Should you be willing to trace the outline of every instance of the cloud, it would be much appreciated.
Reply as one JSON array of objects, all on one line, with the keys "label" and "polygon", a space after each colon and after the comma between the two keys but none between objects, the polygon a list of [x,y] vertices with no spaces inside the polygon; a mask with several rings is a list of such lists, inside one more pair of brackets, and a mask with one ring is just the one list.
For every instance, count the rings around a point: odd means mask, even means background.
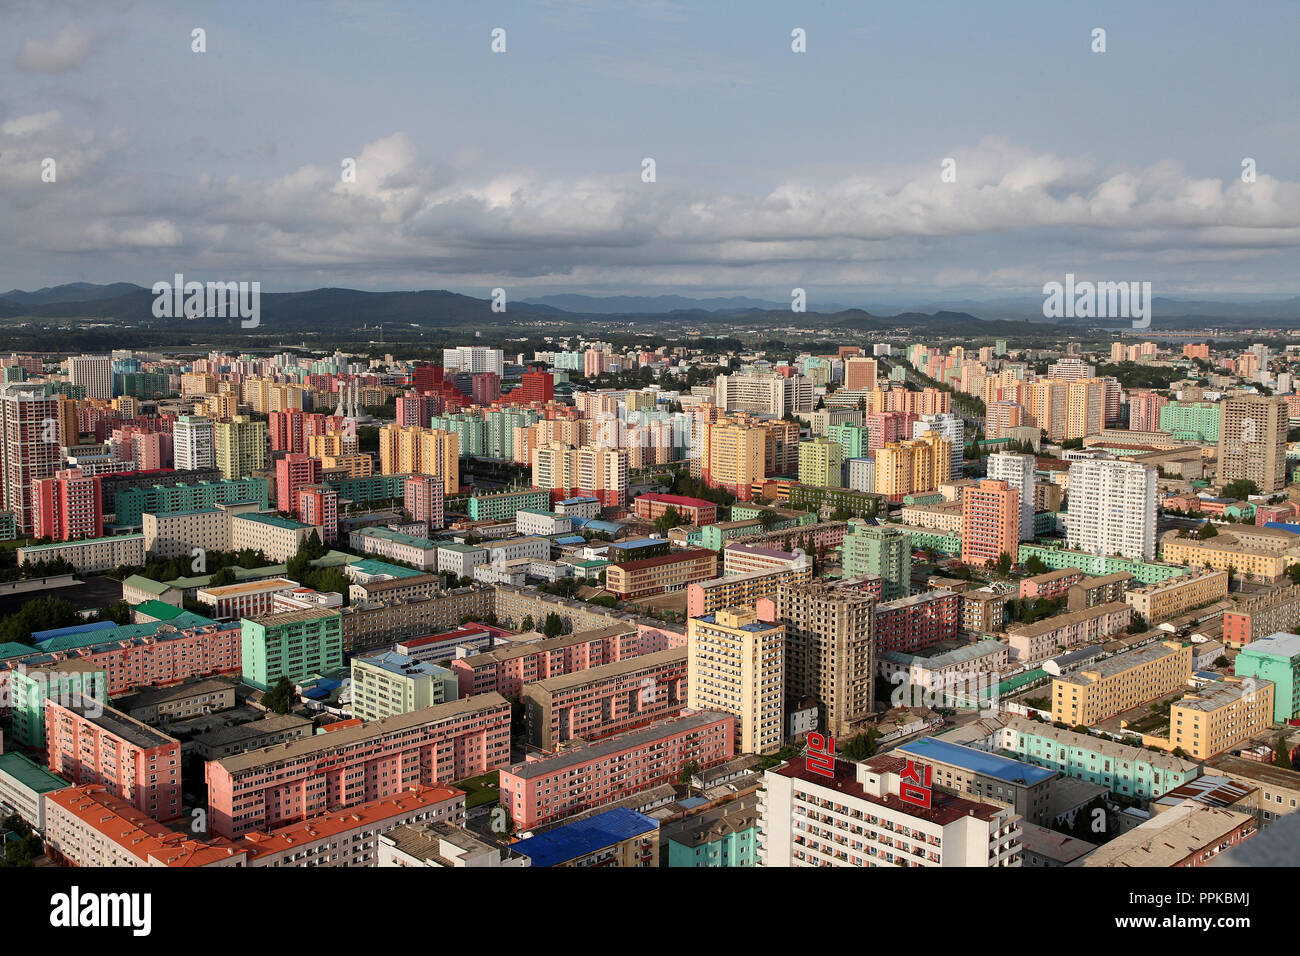
[{"label": "cloud", "polygon": [[58,110],[51,110],[45,112],[18,117],[0,124],[0,132],[7,136],[21,137],[48,129],[58,121],[60,114]]},{"label": "cloud", "polygon": [[94,48],[94,35],[68,23],[51,39],[25,38],[17,64],[22,71],[45,73],[59,73],[77,69],[88,59]]}]

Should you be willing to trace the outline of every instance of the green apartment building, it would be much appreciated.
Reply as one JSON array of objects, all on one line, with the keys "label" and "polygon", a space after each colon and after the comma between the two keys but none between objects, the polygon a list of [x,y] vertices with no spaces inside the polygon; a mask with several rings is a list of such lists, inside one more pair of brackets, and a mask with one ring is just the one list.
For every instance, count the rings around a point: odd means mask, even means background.
[{"label": "green apartment building", "polygon": [[1049,545],[1022,543],[1018,549],[1017,563],[1023,564],[1035,555],[1052,571],[1072,567],[1077,568],[1087,575],[1102,576],[1123,572],[1130,573],[1139,584],[1158,583],[1189,572],[1188,568],[1116,557],[1106,557]]},{"label": "green apartment building", "polygon": [[869,431],[865,426],[846,423],[827,426],[826,437],[840,444],[842,452],[842,459],[846,461],[852,458],[859,458],[870,457],[869,440]]},{"label": "green apartment building", "polygon": [[758,865],[758,835],[759,819],[757,794],[751,794],[677,821],[660,825],[661,867],[666,857],[666,865],[671,868],[754,867]]},{"label": "green apartment building", "polygon": [[789,493],[789,508],[817,511],[824,506],[834,510],[843,509],[861,517],[874,517],[879,509],[880,496],[870,492],[864,492],[837,486],[819,487],[801,483],[791,485]]},{"label": "green apartment building", "polygon": [[840,487],[842,479],[842,449],[837,441],[823,436],[799,443],[799,484],[823,488]]},{"label": "green apartment building", "polygon": [[491,458],[509,460],[513,458],[514,451],[513,440],[515,428],[532,426],[540,419],[538,413],[532,409],[507,408],[489,410],[484,413],[485,443],[485,455]]},{"label": "green apartment building", "polygon": [[108,680],[106,671],[86,661],[70,658],[50,663],[19,667],[10,673],[12,733],[16,743],[29,750],[43,750],[46,742],[45,719],[45,704],[48,699],[68,706],[93,700],[103,703],[107,701]]},{"label": "green apartment building", "polygon": [[550,505],[550,492],[546,490],[523,489],[519,490],[497,492],[483,495],[476,495],[469,498],[467,510],[471,520],[478,521],[484,520],[505,521],[513,520],[518,510],[537,509],[548,510]]},{"label": "green apartment building", "polygon": [[1300,634],[1277,633],[1267,638],[1246,643],[1234,660],[1234,673],[1239,677],[1251,677],[1271,681],[1274,686],[1274,722],[1281,723],[1300,715]]},{"label": "green apartment building", "polygon": [[1218,403],[1199,401],[1197,402],[1173,402],[1161,408],[1159,422],[1161,431],[1169,432],[1175,440],[1206,442],[1217,442],[1219,438],[1220,422],[1220,408]]},{"label": "green apartment building", "polygon": [[114,525],[128,527],[140,526],[143,512],[158,513],[190,512],[234,503],[253,502],[262,510],[269,508],[269,483],[265,477],[244,477],[235,479],[127,489],[114,495]]},{"label": "green apartment building", "polygon": [[1108,738],[1079,733],[1018,716],[1008,716],[1006,725],[993,734],[996,750],[1029,764],[1055,771],[1069,777],[1108,787],[1116,795],[1140,802],[1154,799],[1200,776],[1200,764],[1164,753],[1123,744]]},{"label": "green apartment building", "polygon": [[324,482],[335,490],[340,498],[356,502],[384,501],[404,498],[404,486],[409,474],[395,474],[391,475],[373,475],[364,477],[333,479]]},{"label": "green apartment building", "polygon": [[458,451],[461,458],[487,456],[486,426],[484,420],[476,415],[465,413],[454,413],[441,416],[432,416],[429,427],[458,435]]},{"label": "green apartment building", "polygon": [[336,609],[313,608],[269,615],[255,619],[241,618],[242,677],[247,683],[262,690],[269,690],[283,676],[294,682],[312,673],[326,673],[342,666],[342,616]]},{"label": "green apartment building", "polygon": [[850,532],[844,536],[842,551],[843,574],[847,578],[869,575],[879,576],[882,580],[882,602],[910,596],[910,588],[912,543],[910,537],[898,529],[867,525],[863,522],[850,520],[849,524]]},{"label": "green apartment building", "polygon": [[453,671],[394,652],[386,652],[374,655],[354,657],[351,662],[353,716],[368,721],[405,713],[458,699],[458,678]]}]

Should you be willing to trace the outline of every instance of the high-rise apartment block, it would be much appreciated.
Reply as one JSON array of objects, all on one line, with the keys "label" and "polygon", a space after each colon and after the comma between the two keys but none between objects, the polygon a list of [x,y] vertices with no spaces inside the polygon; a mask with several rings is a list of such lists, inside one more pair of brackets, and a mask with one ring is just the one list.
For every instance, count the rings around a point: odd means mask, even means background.
[{"label": "high-rise apartment block", "polygon": [[967,564],[984,565],[995,563],[1005,554],[1014,565],[1018,554],[1020,519],[1019,492],[1005,481],[985,479],[964,490],[961,501],[962,531],[962,561]]},{"label": "high-rise apartment block", "polygon": [[1157,513],[1156,498],[1158,475],[1154,466],[1123,460],[1092,459],[1071,462],[1069,471],[1067,548],[1105,557],[1119,556],[1135,560],[1151,561],[1155,558]]},{"label": "high-rise apartment block", "polygon": [[689,672],[689,706],[694,709],[732,713],[736,718],[736,749],[738,753],[765,754],[779,750],[784,740],[783,722],[785,685],[784,664],[784,624],[759,621],[753,608],[730,607],[705,616],[690,619],[688,624]]},{"label": "high-rise apartment block", "polygon": [[1223,399],[1218,448],[1218,482],[1222,485],[1240,479],[1252,480],[1263,494],[1280,491],[1286,486],[1286,446],[1290,412],[1281,398],[1256,395],[1236,395]]}]

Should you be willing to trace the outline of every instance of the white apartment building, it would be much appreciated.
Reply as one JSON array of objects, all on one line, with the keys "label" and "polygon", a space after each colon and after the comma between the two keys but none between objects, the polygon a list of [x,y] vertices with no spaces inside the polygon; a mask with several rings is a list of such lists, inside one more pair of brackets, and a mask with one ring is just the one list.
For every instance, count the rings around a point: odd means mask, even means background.
[{"label": "white apartment building", "polygon": [[1157,514],[1156,497],[1158,474],[1155,467],[1129,461],[1097,459],[1075,461],[1070,464],[1067,521],[1067,547],[1100,556],[1118,555],[1135,560],[1151,561],[1155,559]]},{"label": "white apartment building", "polygon": [[499,565],[508,562],[525,559],[547,560],[550,556],[550,542],[546,538],[530,536],[483,542],[479,545],[486,553],[488,563]]},{"label": "white apartment building", "polygon": [[987,462],[987,478],[1004,481],[1019,492],[1019,541],[1034,541],[1035,487],[1036,459],[1031,455],[1000,452],[989,456]]},{"label": "white apartment building", "polygon": [[515,517],[516,531],[521,535],[552,535],[569,534],[572,530],[572,517],[548,511],[536,510],[521,510],[516,512]]},{"label": "white apartment building", "polygon": [[136,533],[40,545],[18,549],[18,565],[36,562],[46,562],[61,558],[68,561],[77,572],[94,572],[111,570],[123,565],[143,565],[145,561],[144,535]]},{"label": "white apartment building", "polygon": [[215,507],[190,511],[142,513],[142,528],[145,550],[153,557],[160,559],[190,556],[195,548],[205,551],[225,551],[231,548],[230,513]]},{"label": "white apartment building", "polygon": [[779,417],[789,413],[812,412],[815,402],[814,386],[809,378],[799,375],[788,378],[772,372],[750,370],[728,375],[718,375],[715,384],[715,403],[725,411],[742,411]]},{"label": "white apartment building", "polygon": [[174,462],[176,470],[192,470],[215,467],[214,442],[214,425],[211,419],[200,416],[183,415],[178,417],[173,426],[173,444]]},{"label": "white apartment building", "polygon": [[962,474],[965,447],[964,442],[964,423],[961,417],[952,413],[924,414],[919,421],[913,422],[912,429],[912,438],[916,439],[933,432],[950,442],[951,450],[951,475],[955,478]]},{"label": "white apartment building", "polygon": [[307,540],[313,530],[320,534],[321,529],[271,514],[230,514],[230,550],[238,551],[247,548],[261,551],[273,562],[284,563],[294,556],[303,541]]},{"label": "white apartment building", "polygon": [[[913,766],[922,781],[925,769],[902,757],[881,756],[859,764],[830,758],[831,776],[822,776],[799,756],[783,766],[766,771],[759,804],[761,819],[760,865],[771,867],[805,867],[822,866],[1009,867],[1021,865],[1021,817],[1008,807],[990,803],[979,803],[903,779]],[[909,800],[928,802],[928,807]]]},{"label": "white apartment building", "polygon": [[502,377],[504,376],[504,357],[503,350],[470,346],[461,346],[444,349],[443,369],[454,372],[478,373],[483,372],[493,372]]},{"label": "white apartment building", "polygon": [[70,359],[71,382],[75,386],[81,386],[85,389],[84,397],[88,399],[110,400],[113,398],[111,361],[108,356],[81,355]]},{"label": "white apartment building", "polygon": [[31,535],[35,527],[35,509],[33,497],[33,481],[51,477],[61,466],[61,448],[65,441],[75,443],[75,436],[63,436],[58,395],[46,396],[41,383],[8,383],[0,386],[0,455],[3,469],[2,498],[0,505],[14,516],[16,529],[19,535]]}]

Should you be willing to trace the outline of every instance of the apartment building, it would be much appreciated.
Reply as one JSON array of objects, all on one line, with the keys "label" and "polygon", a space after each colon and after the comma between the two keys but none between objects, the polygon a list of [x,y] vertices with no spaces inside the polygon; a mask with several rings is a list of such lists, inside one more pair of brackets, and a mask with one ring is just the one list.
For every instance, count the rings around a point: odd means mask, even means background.
[{"label": "apartment building", "polygon": [[1130,461],[1098,459],[1072,461],[1070,465],[1067,528],[1067,547],[1096,555],[1118,555],[1136,560],[1152,561],[1156,553],[1156,488],[1158,476],[1156,467]]},{"label": "apartment building", "polygon": [[728,713],[689,713],[642,729],[500,770],[500,800],[518,829],[530,829],[541,824],[550,823],[675,780],[684,766],[695,763],[705,770],[734,757],[735,718]]},{"label": "apartment building", "polygon": [[783,724],[785,684],[784,659],[785,625],[760,621],[752,608],[730,607],[688,621],[689,679],[688,704],[696,710],[730,713],[735,717],[736,752],[751,754],[767,754],[779,750],[784,740]]},{"label": "apartment building", "polygon": [[237,551],[248,549],[262,552],[272,561],[283,564],[293,557],[313,532],[320,534],[320,529],[303,523],[268,514],[243,513],[230,515],[230,549]]},{"label": "apartment building", "polygon": [[330,544],[338,540],[338,492],[329,485],[318,483],[299,487],[297,491],[296,512],[303,523],[320,529],[320,536],[323,543]]},{"label": "apartment building", "polygon": [[438,569],[438,554],[441,547],[451,547],[427,538],[411,535],[381,527],[368,527],[349,532],[349,543],[352,549],[370,555],[376,555],[384,559],[404,562],[420,569],[431,571]]},{"label": "apartment building", "polygon": [[56,702],[50,699],[45,705],[46,749],[49,770],[74,784],[97,784],[155,820],[168,821],[181,815],[181,747],[178,741],[100,702]]},{"label": "apartment building", "polygon": [[765,867],[806,867],[821,866],[1006,867],[1019,865],[1021,850],[1020,817],[1008,807],[974,801],[912,782],[929,778],[908,759],[885,755],[860,763],[833,760],[829,773],[798,759],[766,772],[760,799],[760,862]]},{"label": "apartment building", "polygon": [[328,672],[342,665],[343,659],[341,615],[339,611],[325,608],[314,608],[267,615],[253,619],[241,619],[241,660],[243,680],[261,690],[269,690],[284,676],[294,683],[310,674]]},{"label": "apartment building", "polygon": [[1038,599],[1055,599],[1066,595],[1071,587],[1083,581],[1086,577],[1080,569],[1071,567],[1052,571],[1022,579],[1019,584],[1019,599],[1023,601]]},{"label": "apartment building", "polygon": [[1285,815],[1294,812],[1300,804],[1300,772],[1227,754],[1223,754],[1206,761],[1205,772],[1223,775],[1232,780],[1259,789],[1259,810],[1261,827],[1267,827]]},{"label": "apartment building", "polygon": [[875,607],[874,634],[874,653],[878,655],[885,652],[915,653],[956,637],[960,628],[961,616],[961,598],[956,592],[946,589],[935,589],[918,594],[880,603]]},{"label": "apartment building", "polygon": [[60,560],[68,562],[77,573],[90,573],[108,571],[123,566],[137,566],[145,564],[145,550],[144,535],[136,533],[21,547],[17,549],[18,565],[22,565]]},{"label": "apartment building", "polygon": [[656,652],[524,684],[520,697],[525,709],[529,745],[545,751],[554,751],[562,744],[574,738],[590,741],[631,730],[679,715],[687,705],[687,649],[683,647]]},{"label": "apartment building", "polygon": [[1287,475],[1286,448],[1289,425],[1289,411],[1281,396],[1241,394],[1227,397],[1221,403],[1221,417],[1217,451],[1218,469],[1217,480],[1222,485],[1240,479],[1252,480],[1263,494],[1284,490]]},{"label": "apartment building", "polygon": [[160,722],[185,719],[229,709],[235,707],[235,681],[221,678],[212,678],[152,689],[146,688],[114,700],[115,707],[134,719],[152,725]]},{"label": "apartment building", "polygon": [[891,600],[906,597],[910,594],[912,544],[910,536],[899,529],[868,525],[864,522],[854,520],[849,522],[850,533],[844,537],[842,548],[842,565],[845,578],[869,575],[879,577],[882,582],[882,600]]},{"label": "apartment building", "polygon": [[714,551],[702,549],[689,549],[664,555],[611,565],[606,570],[606,588],[621,600],[626,600],[683,589],[693,582],[712,579],[717,576],[718,556]]},{"label": "apartment building", "polygon": [[140,516],[145,551],[158,560],[192,556],[195,548],[205,551],[230,551],[230,513],[220,507],[209,507],[195,510],[146,512]]},{"label": "apartment building", "polygon": [[430,786],[474,776],[506,765],[510,758],[510,704],[498,694],[485,694],[470,700],[457,700],[291,742],[278,747],[210,761],[205,769],[209,798],[209,824],[213,832],[228,837],[305,820],[334,808],[352,807],[374,800],[390,797],[420,785]]},{"label": "apartment building", "polygon": [[293,714],[269,714],[260,719],[233,726],[222,727],[196,735],[193,739],[195,753],[204,760],[214,760],[240,753],[249,752],[312,736],[313,732],[312,721]]},{"label": "apartment building", "polygon": [[1221,852],[1254,835],[1259,827],[1254,815],[1220,808],[1192,800],[1188,800],[1171,809],[1156,815],[1133,829],[1102,845],[1082,860],[1079,865],[1086,867],[1156,867],[1163,868],[1204,866]]},{"label": "apartment building", "polygon": [[103,533],[103,510],[100,484],[98,479],[76,468],[57,470],[51,477],[34,480],[32,492],[36,523],[34,534],[39,538],[47,537],[57,541],[100,537]]},{"label": "apartment building", "polygon": [[1074,726],[1092,725],[1184,687],[1191,674],[1193,646],[1165,641],[1118,655],[1074,673],[1052,679],[1052,719]]},{"label": "apartment building", "polygon": [[1254,542],[1248,543],[1238,540],[1234,534],[1222,533],[1206,540],[1179,537],[1179,531],[1169,531],[1160,540],[1160,559],[1168,563],[1226,571],[1230,568],[1247,580],[1268,583],[1280,582],[1290,566],[1300,563],[1300,549],[1269,547]]},{"label": "apartment building", "polygon": [[875,492],[895,502],[903,501],[903,496],[934,490],[941,483],[950,480],[952,460],[951,444],[937,432],[929,432],[921,438],[883,445],[876,453],[874,477]]},{"label": "apartment building", "polygon": [[1019,761],[933,737],[923,737],[899,746],[890,755],[910,760],[916,765],[931,768],[932,787],[981,802],[1010,806],[1024,821],[1047,826],[1053,819],[1053,795],[1058,774],[1047,769],[1027,766]]},{"label": "apartment building", "polygon": [[624,624],[607,625],[602,627],[529,643],[517,643],[480,654],[453,660],[450,665],[458,676],[460,697],[492,692],[517,696],[526,684],[577,672],[635,657],[642,652],[636,626]]},{"label": "apartment building", "polygon": [[721,488],[743,500],[750,500],[753,483],[762,479],[767,475],[766,449],[767,433],[757,422],[733,419],[722,419],[715,422],[704,422],[699,426],[700,444],[698,459],[700,463],[701,479],[710,487]]},{"label": "apartment building", "polygon": [[1006,638],[1014,660],[1024,662],[1037,662],[1053,656],[1058,652],[1096,641],[1125,629],[1132,619],[1132,608],[1124,602],[1114,602],[1082,610],[1053,615],[1031,624],[1015,625],[1007,629]]},{"label": "apartment building", "polygon": [[460,489],[459,473],[460,439],[456,432],[413,426],[405,427],[393,424],[380,428],[379,453],[381,474],[398,476],[420,474],[441,477],[445,494],[449,496],[457,494]]},{"label": "apartment building", "polygon": [[[760,570],[737,574],[728,573],[725,577],[691,583],[687,588],[687,617],[701,617],[723,608],[744,605],[753,607],[760,598],[772,596],[781,583],[806,584],[812,581],[812,566],[809,560],[796,567]],[[724,549],[724,563],[727,553]]]},{"label": "apartment building", "polygon": [[266,470],[268,439],[268,427],[266,422],[252,420],[249,416],[236,415],[227,420],[214,423],[214,450],[215,464],[225,479],[233,480]]},{"label": "apartment building", "polygon": [[1224,598],[1228,592],[1228,574],[1226,570],[1220,571],[1208,569],[1176,577],[1130,590],[1125,593],[1123,600],[1132,607],[1134,612],[1141,615],[1150,626],[1193,609]]},{"label": "apartment building", "polygon": [[409,576],[380,579],[349,585],[349,599],[352,605],[370,606],[401,599],[432,597],[442,590],[443,579],[437,574],[423,574],[412,571]]},{"label": "apartment building", "polygon": [[962,631],[968,634],[985,634],[1002,630],[1007,622],[1009,595],[998,590],[981,588],[982,589],[969,589],[959,592],[960,608],[960,626]]},{"label": "apartment building", "polygon": [[1096,576],[1084,575],[1083,579],[1069,586],[1066,592],[1067,600],[1067,609],[1071,612],[1079,611],[1105,604],[1123,601],[1128,589],[1133,585],[1134,577],[1130,572],[1117,572],[1109,574]]},{"label": "apartment building", "polygon": [[341,608],[343,651],[347,653],[369,649],[403,639],[422,636],[457,626],[465,618],[481,618],[492,612],[494,600],[491,588],[469,586],[423,598],[417,597],[388,601],[378,605],[362,607],[352,606]]},{"label": "apartment building", "polygon": [[1019,492],[1005,481],[986,479],[965,490],[961,500],[962,528],[962,561],[967,564],[982,565],[994,564],[1005,554],[1014,565],[1020,538],[1020,519]]},{"label": "apartment building", "polygon": [[1106,787],[1118,796],[1141,801],[1151,801],[1195,779],[1201,772],[1200,764],[1168,754],[1119,743],[1108,737],[1084,734],[1015,715],[1005,715],[1000,718],[1005,725],[995,731],[987,745],[991,749],[1014,755],[1018,761],[1055,771],[1065,776]]},{"label": "apartment building", "polygon": [[714,523],[718,520],[717,505],[707,500],[685,496],[652,493],[638,496],[633,502],[635,515],[649,521],[653,521],[661,516],[671,507],[685,523],[700,527]]},{"label": "apartment building", "polygon": [[1251,678],[1272,683],[1274,688],[1274,713],[1272,719],[1278,723],[1284,723],[1300,715],[1300,634],[1276,633],[1269,637],[1254,641],[1242,646],[1234,661],[1234,674],[1240,678]]},{"label": "apartment building", "polygon": [[364,721],[371,721],[404,713],[458,699],[458,677],[450,670],[394,652],[376,654],[356,656],[351,659],[352,695],[352,715]]},{"label": "apartment building", "polygon": [[794,572],[797,577],[805,571],[811,576],[812,563],[811,558],[800,552],[783,551],[777,548],[755,543],[732,542],[725,545],[722,550],[723,573],[728,575],[777,570]]},{"label": "apartment building", "polygon": [[1269,636],[1294,632],[1300,625],[1300,585],[1290,585],[1275,590],[1245,598],[1234,607],[1225,611],[1223,617],[1223,640],[1228,647],[1240,649],[1251,643]]},{"label": "apartment building", "polygon": [[1168,744],[1170,748],[1180,748],[1193,759],[1206,760],[1267,730],[1273,723],[1275,688],[1271,681],[1252,678],[1213,682],[1186,695],[1172,704],[1170,716]]},{"label": "apartment building", "polygon": [[786,626],[785,672],[787,697],[797,699],[813,698],[819,703],[820,724],[832,735],[844,736],[854,724],[874,711],[874,610],[877,598],[870,593],[850,588],[836,588],[825,582],[815,581],[806,585],[780,584],[774,597],[761,599],[756,609],[760,620],[770,623],[783,622]]},{"label": "apartment building", "polygon": [[265,511],[269,506],[269,483],[265,477],[250,477],[232,480],[162,483],[168,477],[165,472],[142,480],[157,482],[147,486],[126,487],[109,494],[107,479],[100,479],[105,487],[105,508],[112,504],[115,524],[121,527],[140,526],[143,513],[168,513],[187,512],[243,503],[252,503],[254,511]]}]

